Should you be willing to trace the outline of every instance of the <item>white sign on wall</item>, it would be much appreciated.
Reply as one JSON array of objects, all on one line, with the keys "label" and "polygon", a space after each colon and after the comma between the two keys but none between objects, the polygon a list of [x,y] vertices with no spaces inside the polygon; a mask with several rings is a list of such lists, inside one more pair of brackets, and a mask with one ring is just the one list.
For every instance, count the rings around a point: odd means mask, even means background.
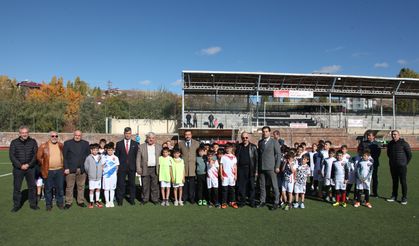
[{"label": "white sign on wall", "polygon": [[362,127],[360,128],[364,127],[363,120],[364,119],[348,119],[348,127]]},{"label": "white sign on wall", "polygon": [[313,91],[305,91],[287,90],[274,90],[273,96],[277,98],[277,97],[290,98],[313,98],[314,96]]}]

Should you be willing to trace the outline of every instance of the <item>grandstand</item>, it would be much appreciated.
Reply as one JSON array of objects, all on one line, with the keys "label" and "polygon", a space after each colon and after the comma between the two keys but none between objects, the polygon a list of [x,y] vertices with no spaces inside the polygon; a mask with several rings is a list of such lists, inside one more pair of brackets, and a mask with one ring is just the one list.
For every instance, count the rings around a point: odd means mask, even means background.
[{"label": "grandstand", "polygon": [[185,118],[186,114],[196,114],[198,121],[198,129],[208,129],[209,121],[207,117],[211,114],[224,125],[224,129],[244,129],[254,131],[264,125],[268,125],[274,128],[304,127],[315,128],[360,128],[389,129],[402,128],[414,130],[419,128],[419,123],[415,123],[415,114],[398,116],[395,101],[401,98],[415,100],[419,98],[419,79],[325,74],[302,74],[280,73],[208,71],[183,71],[182,116],[182,128],[188,128]]}]

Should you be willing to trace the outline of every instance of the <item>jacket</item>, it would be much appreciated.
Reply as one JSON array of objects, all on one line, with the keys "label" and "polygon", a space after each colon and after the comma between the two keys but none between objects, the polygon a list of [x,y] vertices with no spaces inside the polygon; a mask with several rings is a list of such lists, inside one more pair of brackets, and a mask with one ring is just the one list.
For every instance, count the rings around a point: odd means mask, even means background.
[{"label": "jacket", "polygon": [[94,181],[98,181],[102,179],[103,173],[103,166],[101,162],[101,155],[98,154],[99,158],[97,162],[96,161],[93,156],[93,155],[90,154],[85,160],[84,165],[85,172],[87,173],[88,177],[88,179]]},{"label": "jacket", "polygon": [[399,139],[398,141],[394,141],[394,140],[390,141],[390,142],[387,147],[387,153],[389,160],[390,166],[407,166],[410,161],[412,157],[410,146],[404,139]]},{"label": "jacket", "polygon": [[126,152],[125,145],[124,141],[126,140],[124,139],[116,143],[115,154],[119,159],[120,163],[120,165],[118,168],[118,172],[123,172],[128,171],[135,172],[136,170],[136,162],[138,150],[138,144],[136,141],[130,140],[130,144],[128,154]]},{"label": "jacket", "polygon": [[182,158],[184,159],[185,167],[185,177],[195,177],[196,175],[196,162],[197,150],[199,147],[199,142],[193,139],[191,141],[191,146],[188,148],[185,141],[181,141],[178,145],[179,148],[182,154]]},{"label": "jacket", "polygon": [[29,164],[29,168],[34,168],[37,163],[36,156],[38,148],[38,144],[37,143],[33,138],[28,137],[25,141],[20,138],[13,139],[10,145],[9,152],[9,157],[11,161],[14,168],[21,169],[21,165],[24,164]]},{"label": "jacket", "polygon": [[[137,173],[142,176],[147,176],[151,174],[149,173],[148,172],[148,162],[149,158],[147,148],[148,143],[144,143],[139,146],[137,156],[136,163]],[[156,163],[156,173],[158,176],[159,166],[159,157],[161,153],[162,149],[161,145],[156,143],[154,146],[155,146],[155,156],[154,156]],[[149,157],[152,158],[154,157]]]},{"label": "jacket", "polygon": [[[44,179],[48,178],[49,162],[50,158],[49,145],[50,141],[47,141],[47,142],[40,145],[37,152],[37,159],[41,168],[41,174]],[[59,142],[57,143],[60,150],[61,156],[61,160],[63,165],[63,144]]]},{"label": "jacket", "polygon": [[359,147],[360,150],[364,150],[369,149],[371,153],[371,157],[373,158],[374,162],[374,166],[379,166],[379,157],[381,153],[381,149],[377,142],[375,141],[369,142],[371,141],[366,140],[361,143]]},{"label": "jacket", "polygon": [[[255,144],[249,143],[249,147],[250,167],[250,174],[253,178],[258,171],[258,158],[259,160],[258,150]],[[236,149],[236,153],[238,169],[240,170],[241,166],[240,158],[240,154],[245,148],[244,144],[242,143],[241,143],[237,145]]]},{"label": "jacket", "polygon": [[265,144],[265,140],[261,139],[258,144],[259,148],[259,171],[266,170],[274,171],[275,169],[280,167],[281,160],[282,156],[279,144],[280,143],[272,138],[268,138],[270,139]]},{"label": "jacket", "polygon": [[84,173],[84,162],[86,158],[90,153],[90,149],[89,144],[86,140],[81,140],[77,142],[73,139],[71,139],[64,142],[63,152],[64,162],[64,169],[69,169],[71,174],[72,173],[76,173],[77,169],[80,168],[81,172]]}]

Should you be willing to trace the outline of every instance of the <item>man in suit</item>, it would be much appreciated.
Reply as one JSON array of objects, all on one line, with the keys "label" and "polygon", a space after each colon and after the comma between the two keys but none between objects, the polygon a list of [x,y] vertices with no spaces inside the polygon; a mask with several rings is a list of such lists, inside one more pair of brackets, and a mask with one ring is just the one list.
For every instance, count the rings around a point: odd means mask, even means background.
[{"label": "man in suit", "polygon": [[260,203],[257,207],[261,207],[265,206],[266,198],[266,179],[270,179],[274,190],[275,195],[275,199],[273,209],[277,209],[279,204],[279,199],[280,195],[277,180],[277,174],[279,171],[281,160],[281,152],[279,142],[270,137],[271,129],[267,126],[262,127],[262,139],[258,142],[259,154],[259,172],[260,194]]},{"label": "man in suit", "polygon": [[118,168],[117,177],[117,191],[116,195],[117,201],[118,206],[122,206],[123,202],[126,192],[126,178],[128,175],[128,183],[130,194],[129,200],[128,201],[131,205],[135,205],[136,189],[135,183],[136,165],[136,161],[138,150],[138,142],[131,140],[132,132],[131,127],[126,127],[124,130],[124,139],[116,143],[115,154],[119,159],[120,164]]},{"label": "man in suit", "polygon": [[361,151],[365,151],[363,150],[369,149],[372,157],[374,161],[373,162],[372,184],[372,191],[370,195],[370,196],[375,197],[379,196],[378,195],[378,176],[379,158],[381,153],[381,149],[378,143],[375,138],[377,138],[376,137],[373,131],[368,131],[366,134],[367,139],[365,141],[361,142],[358,148]]},{"label": "man in suit", "polygon": [[199,142],[193,139],[192,138],[192,133],[190,130],[186,130],[184,134],[184,141],[181,141],[178,146],[182,154],[182,158],[184,159],[185,167],[185,182],[183,190],[183,201],[188,201],[193,204],[195,201],[195,192],[196,170],[196,153],[199,146]]},{"label": "man in suit", "polygon": [[137,160],[136,158],[137,173],[141,176],[142,182],[142,204],[146,204],[150,198],[150,190],[151,192],[151,201],[154,205],[158,203],[159,195],[158,175],[159,167],[159,156],[161,155],[162,147],[161,145],[156,143],[156,136],[153,132],[149,132],[146,136],[146,142],[140,145],[138,149]]}]

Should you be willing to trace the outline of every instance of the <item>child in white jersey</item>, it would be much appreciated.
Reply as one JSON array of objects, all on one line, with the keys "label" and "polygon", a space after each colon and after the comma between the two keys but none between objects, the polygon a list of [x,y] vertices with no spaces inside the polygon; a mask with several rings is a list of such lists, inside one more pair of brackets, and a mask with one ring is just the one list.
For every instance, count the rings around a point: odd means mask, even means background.
[{"label": "child in white jersey", "polygon": [[322,172],[323,184],[324,190],[326,194],[325,201],[329,202],[333,200],[332,193],[333,195],[332,188],[334,185],[334,183],[331,177],[332,165],[335,160],[335,150],[333,149],[329,149],[327,158],[325,158],[322,164]]},{"label": "child in white jersey", "polygon": [[289,153],[284,157],[285,161],[284,165],[282,165],[282,171],[284,175],[282,186],[282,190],[283,196],[288,200],[284,201],[287,204],[285,205],[284,210],[288,210],[292,207],[293,195],[295,180],[296,169],[297,167],[293,153]]},{"label": "child in white jersey", "polygon": [[207,169],[207,183],[209,203],[209,207],[211,207],[215,206],[216,208],[220,208],[220,203],[219,205],[218,199],[219,193],[218,195],[219,179],[219,166],[217,158],[213,158],[217,155],[216,154],[215,152],[210,150],[207,154],[207,163],[206,161]]},{"label": "child in white jersey", "polygon": [[220,169],[222,181],[223,190],[222,191],[222,204],[221,208],[227,208],[227,197],[228,195],[229,205],[235,209],[239,207],[237,206],[235,199],[235,188],[237,177],[237,159],[233,153],[233,147],[230,143],[225,148],[226,154],[222,156],[221,161]]},{"label": "child in white jersey", "polygon": [[[301,161],[301,165],[298,166],[296,172],[296,180],[294,188],[294,191],[296,195],[295,199],[294,208],[298,208],[299,207],[303,209],[305,208],[304,201],[305,197],[306,187],[307,178],[309,177],[310,173],[310,166],[308,165],[309,161],[310,158],[308,154],[306,154],[302,156]],[[299,197],[301,197],[301,202],[299,205]]]},{"label": "child in white jersey", "polygon": [[343,152],[339,150],[336,155],[337,159],[337,160],[333,162],[332,167],[332,178],[335,185],[335,190],[336,202],[332,205],[336,207],[340,205],[345,208],[347,206],[346,203],[346,185],[348,178],[348,168],[346,160],[344,158]]},{"label": "child in white jersey", "polygon": [[365,206],[372,209],[372,205],[369,201],[370,189],[371,180],[373,169],[373,162],[370,157],[370,151],[368,150],[364,150],[362,154],[362,158],[358,163],[356,167],[356,178],[357,198],[354,207],[358,207],[360,206],[361,198],[361,193],[364,192]]},{"label": "child in white jersey", "polygon": [[115,149],[113,142],[110,142],[103,147],[106,149],[106,154],[102,155],[101,162],[103,166],[103,185],[105,200],[105,207],[109,208],[114,207],[114,202],[115,192],[117,180],[117,174],[118,166],[120,165],[118,157],[114,155]]}]

